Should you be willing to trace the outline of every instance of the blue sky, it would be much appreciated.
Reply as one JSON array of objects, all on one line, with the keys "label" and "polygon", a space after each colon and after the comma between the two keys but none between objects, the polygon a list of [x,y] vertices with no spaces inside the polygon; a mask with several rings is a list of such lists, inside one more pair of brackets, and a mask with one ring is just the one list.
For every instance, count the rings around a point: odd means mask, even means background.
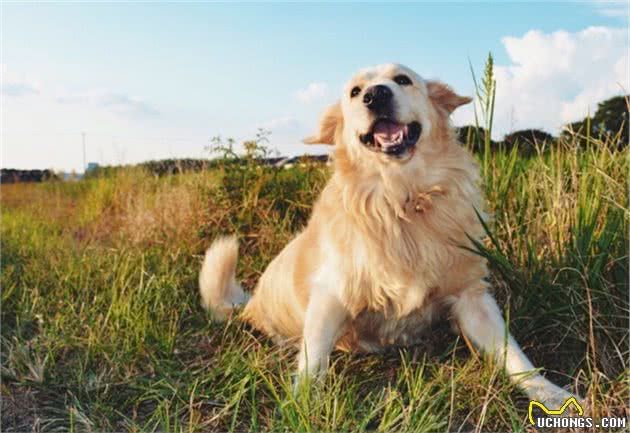
[{"label": "blue sky", "polygon": [[[299,139],[311,132],[323,107],[335,100],[344,82],[360,67],[392,61],[408,65],[427,78],[440,78],[463,94],[473,94],[468,61],[479,71],[489,50],[495,57],[500,98],[499,134],[515,127],[541,127],[556,133],[561,123],[592,109],[599,100],[628,88],[627,5],[598,2],[566,3],[468,3],[308,4],[227,4],[99,4],[95,3],[2,4],[2,167],[73,169],[81,171],[81,131],[86,133],[88,160],[106,163],[130,163],[153,158],[205,156],[204,148],[214,134],[249,139],[262,126],[272,130],[271,143],[284,155],[323,150],[299,144]],[[468,123],[472,111],[468,108],[454,117],[454,123]]]}]

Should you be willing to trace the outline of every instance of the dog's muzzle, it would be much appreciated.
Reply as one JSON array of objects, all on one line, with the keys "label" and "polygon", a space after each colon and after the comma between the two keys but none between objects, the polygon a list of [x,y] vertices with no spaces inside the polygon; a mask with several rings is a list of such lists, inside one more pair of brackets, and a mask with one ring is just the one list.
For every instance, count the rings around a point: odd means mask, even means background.
[{"label": "dog's muzzle", "polygon": [[383,118],[385,119],[377,119],[373,124],[368,133],[359,135],[360,141],[369,149],[376,152],[380,152],[393,157],[399,158],[415,146],[421,134],[422,128],[420,123],[415,121],[408,124],[399,123],[392,120]]}]

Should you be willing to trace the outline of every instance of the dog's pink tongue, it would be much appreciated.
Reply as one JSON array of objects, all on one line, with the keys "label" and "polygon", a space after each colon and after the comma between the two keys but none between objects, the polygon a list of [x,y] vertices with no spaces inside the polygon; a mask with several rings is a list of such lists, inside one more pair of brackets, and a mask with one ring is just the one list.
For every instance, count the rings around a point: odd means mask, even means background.
[{"label": "dog's pink tongue", "polygon": [[374,127],[373,133],[375,138],[382,144],[380,145],[385,145],[396,142],[404,133],[405,125],[389,121],[378,121]]}]

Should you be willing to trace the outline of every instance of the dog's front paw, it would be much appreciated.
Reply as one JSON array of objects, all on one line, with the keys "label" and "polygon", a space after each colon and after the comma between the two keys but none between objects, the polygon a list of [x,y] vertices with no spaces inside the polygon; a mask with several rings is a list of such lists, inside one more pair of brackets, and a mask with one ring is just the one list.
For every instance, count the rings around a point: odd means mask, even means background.
[{"label": "dog's front paw", "polygon": [[294,374],[292,379],[293,395],[308,395],[312,389],[316,387],[321,385],[324,381],[324,373],[317,374],[309,373],[305,371],[301,371]]},{"label": "dog's front paw", "polygon": [[552,382],[545,381],[544,383],[538,384],[527,389],[527,394],[532,401],[537,401],[549,409],[553,410],[557,410],[563,407],[567,401],[573,398],[577,401],[578,404],[581,404],[583,400],[582,398],[573,394],[566,390],[551,383]]}]

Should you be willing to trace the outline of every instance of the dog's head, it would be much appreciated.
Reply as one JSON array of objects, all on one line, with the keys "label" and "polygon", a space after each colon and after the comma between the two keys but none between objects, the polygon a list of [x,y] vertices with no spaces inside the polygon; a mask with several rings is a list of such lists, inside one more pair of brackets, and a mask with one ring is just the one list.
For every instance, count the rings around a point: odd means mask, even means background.
[{"label": "dog's head", "polygon": [[443,121],[458,107],[471,101],[470,98],[457,95],[446,85],[437,81],[427,81],[405,66],[394,64],[386,64],[364,69],[355,75],[346,86],[340,101],[328,108],[321,121],[319,133],[303,141],[308,144],[321,143],[347,147],[351,154],[368,154],[385,163],[394,162],[403,163],[410,160],[419,148],[430,145],[431,128],[443,127],[449,123]]}]

